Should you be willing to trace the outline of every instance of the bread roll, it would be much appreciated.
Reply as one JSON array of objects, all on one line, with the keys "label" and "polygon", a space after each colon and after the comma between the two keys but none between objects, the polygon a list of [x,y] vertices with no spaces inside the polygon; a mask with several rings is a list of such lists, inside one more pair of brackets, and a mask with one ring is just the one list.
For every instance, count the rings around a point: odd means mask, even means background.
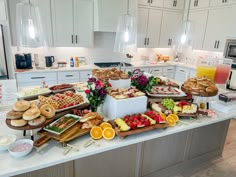
[{"label": "bread roll", "polygon": [[6,114],[6,118],[9,119],[17,119],[22,118],[22,116],[24,112],[23,112],[10,111]]},{"label": "bread roll", "polygon": [[27,125],[27,121],[23,119],[18,119],[16,120],[11,120],[10,124],[15,127],[22,127],[26,125]]},{"label": "bread roll", "polygon": [[30,102],[29,101],[21,100],[19,101],[17,101],[13,106],[13,110],[16,111],[22,112],[25,111],[30,108]]},{"label": "bread roll", "polygon": [[41,115],[41,116],[33,120],[28,121],[28,124],[31,126],[38,126],[42,124],[46,121],[46,118],[45,117]]},{"label": "bread roll", "polygon": [[28,110],[23,114],[23,119],[26,120],[32,120],[40,116],[41,113],[39,109],[37,108],[32,108]]}]

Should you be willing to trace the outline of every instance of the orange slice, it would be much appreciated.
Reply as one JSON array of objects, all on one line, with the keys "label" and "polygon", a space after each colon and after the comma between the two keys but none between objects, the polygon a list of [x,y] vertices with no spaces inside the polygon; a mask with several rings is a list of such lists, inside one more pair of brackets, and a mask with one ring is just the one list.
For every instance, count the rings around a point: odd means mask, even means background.
[{"label": "orange slice", "polygon": [[102,129],[103,130],[108,127],[112,127],[110,123],[106,122],[102,122],[104,123],[100,124],[100,126]]},{"label": "orange slice", "polygon": [[102,132],[102,135],[104,139],[109,140],[113,139],[115,136],[115,130],[113,128],[109,127],[105,128]]},{"label": "orange slice", "polygon": [[171,126],[175,126],[176,125],[176,121],[174,117],[172,116],[167,116],[166,118],[166,122]]},{"label": "orange slice", "polygon": [[179,121],[179,117],[175,114],[171,114],[167,115],[170,116],[174,118],[177,123]]},{"label": "orange slice", "polygon": [[90,131],[90,135],[93,139],[97,140],[102,138],[102,128],[98,126],[93,126],[95,127],[92,127]]},{"label": "orange slice", "polygon": [[166,115],[164,113],[160,113],[161,118],[164,120],[166,120]]}]

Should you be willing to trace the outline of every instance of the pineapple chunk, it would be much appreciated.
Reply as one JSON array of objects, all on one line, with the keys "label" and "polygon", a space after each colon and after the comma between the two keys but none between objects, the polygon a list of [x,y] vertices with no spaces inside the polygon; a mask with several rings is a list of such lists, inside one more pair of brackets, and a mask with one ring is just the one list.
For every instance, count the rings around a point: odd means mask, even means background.
[{"label": "pineapple chunk", "polygon": [[130,130],[130,127],[126,124],[127,123],[120,118],[116,118],[118,119],[115,119],[115,122],[118,126],[121,132],[122,131],[126,131]]}]

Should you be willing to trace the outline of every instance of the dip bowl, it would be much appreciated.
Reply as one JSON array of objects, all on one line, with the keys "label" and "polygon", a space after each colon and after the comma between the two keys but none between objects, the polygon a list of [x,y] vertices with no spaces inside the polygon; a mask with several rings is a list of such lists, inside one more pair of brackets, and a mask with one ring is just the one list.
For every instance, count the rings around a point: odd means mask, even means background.
[{"label": "dip bowl", "polygon": [[8,149],[9,145],[15,142],[17,138],[15,135],[0,135],[0,151],[4,151]]},{"label": "dip bowl", "polygon": [[20,140],[19,140],[15,142],[9,146],[8,150],[11,155],[16,158],[23,157],[27,155],[31,152],[33,148],[33,144],[34,142],[32,140],[28,139],[22,139]]}]

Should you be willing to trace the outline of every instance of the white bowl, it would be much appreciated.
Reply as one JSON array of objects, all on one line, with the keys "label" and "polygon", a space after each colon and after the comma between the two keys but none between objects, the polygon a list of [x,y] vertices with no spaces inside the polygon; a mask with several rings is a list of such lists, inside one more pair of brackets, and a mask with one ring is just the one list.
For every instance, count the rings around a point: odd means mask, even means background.
[{"label": "white bowl", "polygon": [[27,155],[31,152],[33,148],[33,144],[34,142],[32,140],[28,139],[23,139],[19,140],[9,146],[8,150],[11,155],[16,158],[23,157]]},{"label": "white bowl", "polygon": [[4,151],[8,149],[9,145],[15,142],[17,138],[15,135],[1,135],[0,138],[0,151]]}]

